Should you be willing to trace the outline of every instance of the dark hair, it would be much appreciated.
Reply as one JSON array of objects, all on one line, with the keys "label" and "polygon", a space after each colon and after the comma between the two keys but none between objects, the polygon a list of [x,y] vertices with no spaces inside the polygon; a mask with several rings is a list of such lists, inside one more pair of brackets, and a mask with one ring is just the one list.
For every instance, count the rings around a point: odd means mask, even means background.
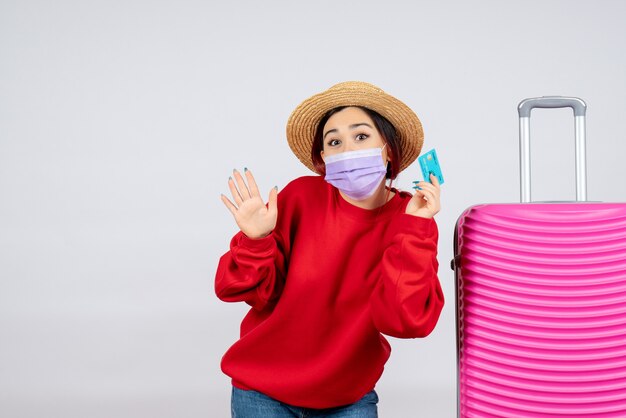
[{"label": "dark hair", "polygon": [[402,157],[402,152],[398,135],[395,128],[388,120],[378,113],[370,109],[359,106],[343,106],[330,109],[321,119],[316,130],[311,151],[311,157],[316,171],[322,175],[325,175],[325,165],[321,155],[323,148],[323,129],[329,118],[333,115],[348,107],[356,107],[361,109],[367,113],[374,123],[377,130],[387,145],[387,151],[391,157],[391,161],[388,162],[386,178],[391,179],[395,179],[399,173],[400,161]]}]

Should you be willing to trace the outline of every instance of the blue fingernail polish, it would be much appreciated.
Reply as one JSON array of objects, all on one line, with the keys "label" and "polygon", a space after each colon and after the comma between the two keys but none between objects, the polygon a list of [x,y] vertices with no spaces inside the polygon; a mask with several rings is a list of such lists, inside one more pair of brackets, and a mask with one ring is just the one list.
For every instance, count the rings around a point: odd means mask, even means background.
[{"label": "blue fingernail polish", "polygon": [[244,172],[247,172],[248,171],[247,167],[244,167]]}]

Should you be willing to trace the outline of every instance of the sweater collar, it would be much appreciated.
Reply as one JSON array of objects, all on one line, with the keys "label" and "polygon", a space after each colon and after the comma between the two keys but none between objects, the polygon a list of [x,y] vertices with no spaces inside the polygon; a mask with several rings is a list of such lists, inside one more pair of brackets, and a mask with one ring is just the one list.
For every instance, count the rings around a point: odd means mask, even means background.
[{"label": "sweater collar", "polygon": [[391,188],[391,191],[395,193],[391,199],[383,205],[374,209],[367,209],[361,208],[350,203],[343,198],[336,187],[326,183],[329,188],[334,203],[339,213],[345,214],[354,219],[362,221],[372,221],[386,219],[394,215],[403,210],[406,205],[405,199],[400,195],[406,193],[399,191],[395,188]]}]

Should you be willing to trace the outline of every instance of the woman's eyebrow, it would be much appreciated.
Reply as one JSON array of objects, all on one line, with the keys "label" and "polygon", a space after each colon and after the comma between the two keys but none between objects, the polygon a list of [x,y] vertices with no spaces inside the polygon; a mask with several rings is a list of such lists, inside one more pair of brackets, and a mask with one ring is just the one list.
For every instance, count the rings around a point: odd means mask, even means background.
[{"label": "woman's eyebrow", "polygon": [[325,138],[329,133],[333,133],[333,132],[335,133],[339,131],[336,129],[332,129],[330,130],[325,133],[324,132],[323,138]]},{"label": "woman's eyebrow", "polygon": [[[370,129],[374,129],[371,125],[365,122],[363,122],[359,123],[353,124],[349,126],[350,129],[354,129],[360,126],[366,126],[370,128]],[[324,138],[330,133],[334,133],[338,132],[338,129],[332,129],[323,134],[323,138]]]},{"label": "woman's eyebrow", "polygon": [[370,128],[370,129],[374,129],[373,128],[370,124],[363,122],[361,123],[359,123],[350,125],[350,129],[354,129],[360,126],[366,126]]}]

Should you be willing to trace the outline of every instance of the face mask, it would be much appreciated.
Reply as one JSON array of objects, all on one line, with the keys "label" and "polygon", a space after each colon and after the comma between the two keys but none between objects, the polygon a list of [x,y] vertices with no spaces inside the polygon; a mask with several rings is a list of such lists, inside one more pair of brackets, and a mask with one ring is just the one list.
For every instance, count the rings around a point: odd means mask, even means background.
[{"label": "face mask", "polygon": [[326,171],[325,180],[332,185],[341,191],[347,196],[355,200],[363,200],[373,195],[387,171],[386,166],[383,162],[382,155],[383,148],[375,148],[345,152],[330,156],[325,158],[325,163]]}]

